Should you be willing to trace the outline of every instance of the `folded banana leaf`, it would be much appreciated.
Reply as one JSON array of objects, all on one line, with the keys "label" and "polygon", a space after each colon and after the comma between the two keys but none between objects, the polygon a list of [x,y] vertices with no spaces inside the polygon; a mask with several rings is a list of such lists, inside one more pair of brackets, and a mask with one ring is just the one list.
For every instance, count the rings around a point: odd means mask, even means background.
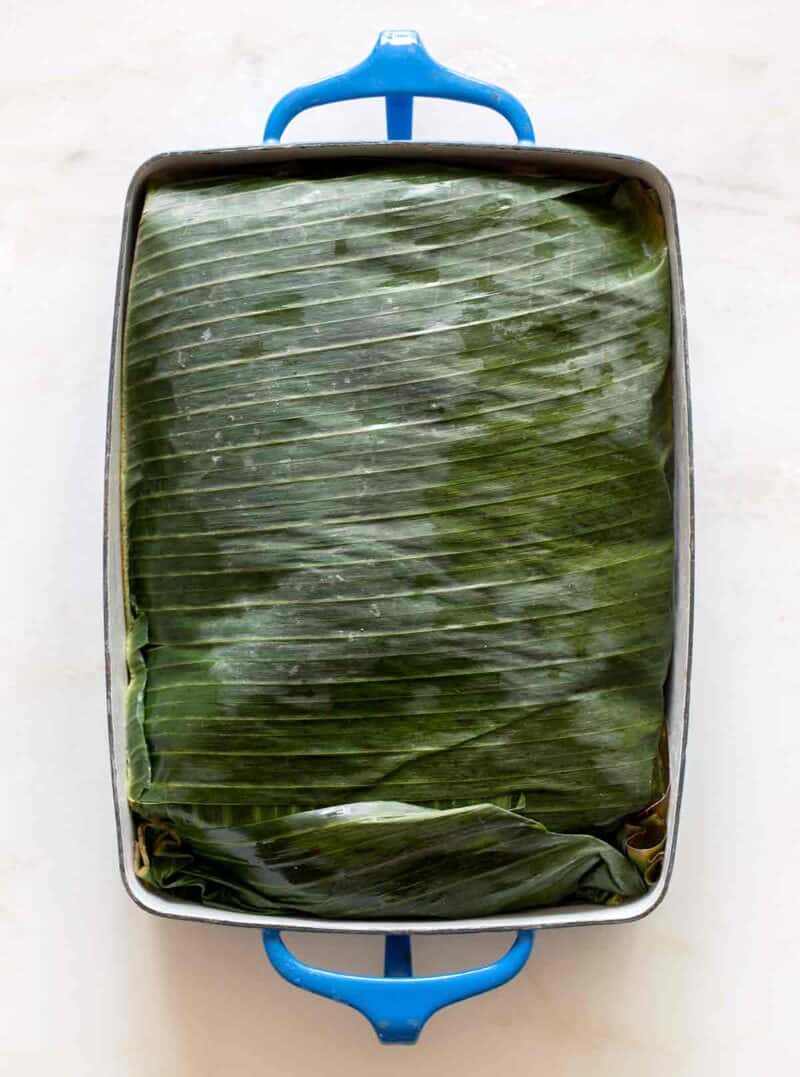
[{"label": "folded banana leaf", "polygon": [[671,639],[672,532],[669,266],[656,197],[638,182],[533,178],[414,166],[390,171],[365,169],[307,179],[247,176],[163,184],[149,189],[140,222],[128,304],[123,367],[124,523],[129,670],[128,713],[129,798],[138,823],[137,871],[147,884],[215,907],[350,918],[478,916],[574,900],[619,901],[642,894],[646,884],[619,837],[623,823],[665,792],[658,752]]}]

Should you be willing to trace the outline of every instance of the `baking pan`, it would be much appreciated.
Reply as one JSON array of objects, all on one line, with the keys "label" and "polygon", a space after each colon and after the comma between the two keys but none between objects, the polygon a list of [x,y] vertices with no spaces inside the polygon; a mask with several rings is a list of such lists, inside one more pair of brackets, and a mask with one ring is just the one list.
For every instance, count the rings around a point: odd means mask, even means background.
[{"label": "baking pan", "polygon": [[[125,204],[114,313],[105,462],[104,600],[108,722],[120,865],[129,896],[144,910],[167,917],[263,929],[266,952],[279,972],[297,985],[353,1005],[368,1017],[383,1042],[414,1042],[426,1019],[440,1007],[503,983],[519,970],[528,956],[536,929],[632,922],[652,912],[665,896],[673,867],[683,778],[690,684],[693,591],[693,499],[691,421],[683,286],[674,197],[670,183],[659,169],[644,160],[612,154],[535,146],[532,125],[521,103],[501,89],[463,77],[436,64],[413,31],[385,31],[368,59],[347,73],[288,93],[273,109],[264,134],[265,144],[254,147],[168,153],[151,158],[138,169],[130,183]],[[304,916],[276,916],[222,911],[152,892],[135,876],[133,856],[134,832],[127,800],[125,750],[125,694],[127,678],[122,567],[120,425],[121,356],[129,281],[139,219],[147,186],[153,180],[198,178],[244,171],[268,174],[277,169],[327,161],[349,166],[360,161],[390,165],[412,161],[527,174],[606,179],[638,178],[657,193],[665,222],[671,271],[674,438],[673,504],[675,544],[672,659],[666,692],[666,720],[671,787],[661,877],[645,896],[616,906],[575,905],[459,920],[332,921]],[[369,96],[386,97],[388,140],[383,142],[278,145],[283,129],[299,111],[329,102]],[[511,123],[519,143],[514,146],[411,141],[413,96],[436,97],[465,101],[497,110]],[[349,976],[303,965],[287,950],[278,933],[284,930],[387,934],[385,979]],[[496,964],[442,977],[415,978],[411,974],[410,935],[511,930],[519,933],[509,952]]]}]

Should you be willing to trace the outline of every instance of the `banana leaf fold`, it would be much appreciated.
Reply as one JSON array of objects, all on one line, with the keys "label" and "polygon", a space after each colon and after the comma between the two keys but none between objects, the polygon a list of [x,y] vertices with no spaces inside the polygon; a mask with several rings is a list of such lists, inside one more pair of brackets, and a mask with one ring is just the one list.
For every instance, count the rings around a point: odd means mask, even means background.
[{"label": "banana leaf fold", "polygon": [[128,300],[123,356],[123,512],[129,672],[127,727],[129,799],[137,820],[136,871],[149,886],[214,907],[339,918],[470,917],[576,901],[622,901],[643,893],[654,871],[638,819],[666,790],[659,752],[671,639],[672,545],[669,261],[656,196],[637,181],[514,176],[415,165],[312,177],[237,176],[151,185],[142,210]]}]

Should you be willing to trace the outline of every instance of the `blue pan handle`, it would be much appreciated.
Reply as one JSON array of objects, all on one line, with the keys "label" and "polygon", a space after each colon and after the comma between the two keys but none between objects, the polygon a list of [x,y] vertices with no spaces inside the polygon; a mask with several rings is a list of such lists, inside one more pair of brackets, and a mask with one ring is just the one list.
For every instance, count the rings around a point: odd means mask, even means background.
[{"label": "blue pan handle", "polygon": [[264,133],[264,143],[278,143],[285,129],[293,118],[304,110],[325,104],[353,99],[382,96],[386,99],[387,136],[389,141],[410,140],[412,136],[413,97],[434,97],[464,102],[491,108],[504,116],[513,128],[520,145],[533,145],[535,140],[531,121],[526,110],[517,98],[500,88],[459,74],[437,63],[428,53],[416,32],[408,30],[388,30],[381,33],[372,52],[364,61],[342,74],[293,90],[278,101],[269,116]]},{"label": "blue pan handle", "polygon": [[293,985],[353,1007],[369,1020],[382,1043],[389,1044],[414,1044],[427,1020],[441,1008],[500,986],[514,977],[524,965],[532,950],[534,931],[519,931],[509,951],[493,964],[460,972],[430,977],[414,977],[412,973],[410,936],[403,934],[386,936],[384,977],[371,977],[348,974],[312,967],[300,961],[287,948],[277,930],[265,930],[262,935],[266,954],[276,971]]}]

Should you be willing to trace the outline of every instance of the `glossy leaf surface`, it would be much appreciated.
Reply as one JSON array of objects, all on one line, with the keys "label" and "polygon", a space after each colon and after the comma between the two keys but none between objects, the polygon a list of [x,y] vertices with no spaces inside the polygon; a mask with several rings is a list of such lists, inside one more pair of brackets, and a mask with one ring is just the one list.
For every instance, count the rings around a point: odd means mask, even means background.
[{"label": "glossy leaf surface", "polygon": [[672,529],[670,492],[669,271],[661,217],[651,195],[638,184],[498,176],[416,168],[309,180],[254,177],[162,186],[148,193],[138,235],[124,350],[125,523],[130,635],[129,776],[130,799],[140,817],[139,872],[152,884],[224,907],[298,910],[322,916],[466,916],[554,903],[575,895],[633,897],[643,886],[630,861],[597,834],[652,801],[671,624]]}]

